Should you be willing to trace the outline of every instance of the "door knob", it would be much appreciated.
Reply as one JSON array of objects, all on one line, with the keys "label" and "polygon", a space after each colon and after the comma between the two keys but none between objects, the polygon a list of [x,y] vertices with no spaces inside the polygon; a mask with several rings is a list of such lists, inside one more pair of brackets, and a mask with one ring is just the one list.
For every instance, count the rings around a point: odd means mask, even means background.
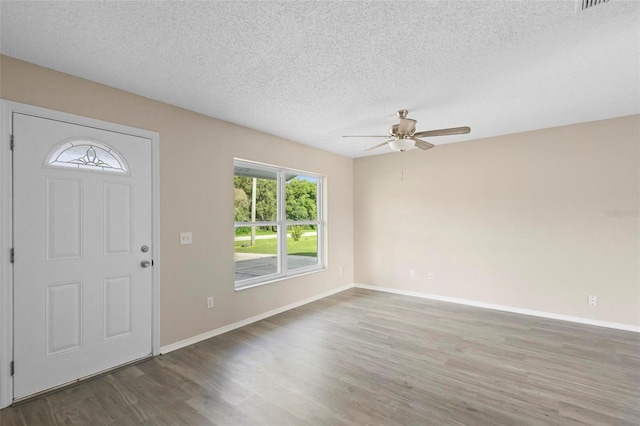
[{"label": "door knob", "polygon": [[141,267],[146,268],[150,266],[151,264],[151,262],[147,260],[143,260],[141,263]]}]

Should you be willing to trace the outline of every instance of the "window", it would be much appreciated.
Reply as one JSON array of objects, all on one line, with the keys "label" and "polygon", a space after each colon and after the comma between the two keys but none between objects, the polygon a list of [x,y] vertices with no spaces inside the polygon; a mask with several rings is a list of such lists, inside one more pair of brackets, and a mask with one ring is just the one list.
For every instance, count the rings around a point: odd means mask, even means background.
[{"label": "window", "polygon": [[93,140],[73,140],[61,144],[55,147],[48,157],[46,163],[47,167],[71,168],[116,173],[128,174],[128,168],[126,163],[122,157],[112,148],[106,145]]},{"label": "window", "polygon": [[235,285],[236,289],[245,288],[287,277],[322,269],[323,265],[322,176],[312,173],[275,167],[241,160],[234,160],[234,173]]}]

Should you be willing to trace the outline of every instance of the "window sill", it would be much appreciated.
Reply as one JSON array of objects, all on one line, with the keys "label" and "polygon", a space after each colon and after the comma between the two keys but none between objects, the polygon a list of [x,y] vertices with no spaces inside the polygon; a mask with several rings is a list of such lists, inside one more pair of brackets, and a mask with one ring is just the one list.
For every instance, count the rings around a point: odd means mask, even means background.
[{"label": "window sill", "polygon": [[241,291],[260,286],[272,283],[286,280],[316,273],[324,271],[327,269],[325,266],[319,266],[313,269],[309,269],[302,271],[299,273],[290,274],[285,276],[279,276],[279,277],[239,287],[235,287],[234,291]]}]

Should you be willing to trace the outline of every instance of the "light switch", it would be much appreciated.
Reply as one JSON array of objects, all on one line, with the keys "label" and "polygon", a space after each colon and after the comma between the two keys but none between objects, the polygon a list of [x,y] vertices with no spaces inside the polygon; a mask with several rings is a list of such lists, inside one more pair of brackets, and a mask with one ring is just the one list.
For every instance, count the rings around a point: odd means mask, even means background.
[{"label": "light switch", "polygon": [[187,245],[192,244],[192,232],[181,232],[180,235],[180,245]]}]

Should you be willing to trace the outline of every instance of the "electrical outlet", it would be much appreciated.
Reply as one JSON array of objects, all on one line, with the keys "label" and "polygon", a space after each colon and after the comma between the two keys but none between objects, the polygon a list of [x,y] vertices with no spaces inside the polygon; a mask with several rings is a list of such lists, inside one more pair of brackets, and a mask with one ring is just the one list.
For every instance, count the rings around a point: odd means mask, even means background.
[{"label": "electrical outlet", "polygon": [[207,300],[207,308],[209,309],[213,307],[213,297],[208,297]]},{"label": "electrical outlet", "polygon": [[588,304],[591,306],[597,306],[598,303],[597,296],[593,295],[589,295],[588,300]]},{"label": "electrical outlet", "polygon": [[409,272],[409,276],[410,278],[414,278],[415,276],[415,269],[410,269]]},{"label": "electrical outlet", "polygon": [[428,275],[428,280],[433,280],[434,278],[434,276],[432,272],[429,272]]},{"label": "electrical outlet", "polygon": [[339,272],[341,276],[344,272],[344,267],[342,266],[340,266],[339,271]]},{"label": "electrical outlet", "polygon": [[192,232],[181,232],[180,235],[180,245],[188,245],[192,244]]}]

